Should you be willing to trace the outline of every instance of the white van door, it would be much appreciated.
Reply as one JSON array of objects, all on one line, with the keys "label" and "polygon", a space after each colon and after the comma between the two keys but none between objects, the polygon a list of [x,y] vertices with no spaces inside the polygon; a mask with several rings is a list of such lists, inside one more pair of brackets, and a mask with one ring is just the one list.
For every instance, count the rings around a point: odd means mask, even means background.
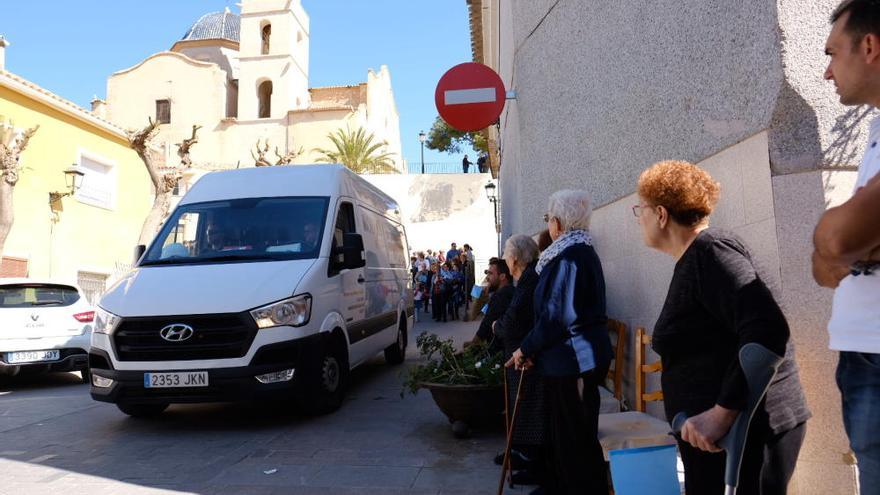
[{"label": "white van door", "polygon": [[[340,271],[334,271],[335,248],[343,244],[343,235],[347,233],[359,233],[355,221],[355,210],[353,201],[346,198],[341,198],[338,203],[331,248],[330,278],[336,280],[340,299],[337,306],[345,321],[349,336],[349,340],[352,345],[363,338],[358,325],[365,319],[365,296],[366,280],[364,276],[364,268],[352,269],[344,269]],[[360,360],[352,348],[350,355],[351,364],[355,366]]]}]

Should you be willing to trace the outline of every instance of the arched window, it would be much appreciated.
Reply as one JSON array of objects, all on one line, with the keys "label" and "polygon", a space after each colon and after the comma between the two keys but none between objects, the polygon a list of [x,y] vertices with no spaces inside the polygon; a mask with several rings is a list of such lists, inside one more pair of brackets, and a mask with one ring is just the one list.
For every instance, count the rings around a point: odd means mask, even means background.
[{"label": "arched window", "polygon": [[262,27],[261,34],[261,55],[268,55],[270,51],[271,25],[267,23],[267,24]]},{"label": "arched window", "polygon": [[258,88],[258,97],[259,103],[258,112],[258,118],[269,118],[271,115],[271,99],[273,86],[271,81],[263,81]]}]

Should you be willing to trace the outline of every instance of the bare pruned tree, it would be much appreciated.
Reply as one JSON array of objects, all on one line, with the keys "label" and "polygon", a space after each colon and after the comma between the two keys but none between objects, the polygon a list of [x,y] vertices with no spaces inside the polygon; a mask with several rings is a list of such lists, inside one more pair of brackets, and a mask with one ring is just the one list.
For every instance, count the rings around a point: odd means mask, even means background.
[{"label": "bare pruned tree", "polygon": [[[255,150],[251,150],[251,154],[255,161],[255,167],[268,166],[273,165],[268,160],[265,155],[269,150],[269,143],[267,138],[262,149],[260,146],[260,140],[258,139],[255,146]],[[253,152],[256,151],[256,154]]]},{"label": "bare pruned tree", "polygon": [[183,176],[183,171],[191,166],[191,160],[189,156],[190,149],[197,141],[197,131],[202,127],[193,125],[192,137],[177,144],[181,162],[179,166],[163,168],[156,149],[151,145],[160,124],[148,117],[148,125],[139,130],[128,130],[127,134],[131,148],[139,155],[146,167],[155,189],[155,198],[151,209],[145,220],[139,237],[138,244],[148,244],[156,234],[169,213],[171,197],[174,190]]},{"label": "bare pruned tree", "polygon": [[274,152],[277,157],[277,161],[275,165],[288,165],[292,164],[297,157],[303,153],[302,147],[297,149],[288,151],[283,155],[279,152],[277,145],[274,150]]},{"label": "bare pruned tree", "polygon": [[11,124],[0,127],[0,261],[2,261],[2,254],[5,241],[14,223],[14,212],[13,193],[20,176],[20,156],[26,148],[30,139],[39,129],[39,125],[22,131],[19,135],[15,136],[16,130]]}]

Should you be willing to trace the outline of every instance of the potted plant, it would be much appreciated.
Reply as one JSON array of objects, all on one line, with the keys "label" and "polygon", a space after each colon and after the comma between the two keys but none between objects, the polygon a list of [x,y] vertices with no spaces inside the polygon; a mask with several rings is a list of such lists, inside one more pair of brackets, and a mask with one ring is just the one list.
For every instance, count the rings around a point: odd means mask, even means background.
[{"label": "potted plant", "polygon": [[430,391],[435,402],[453,425],[453,432],[460,437],[467,436],[471,426],[495,426],[503,424],[504,399],[503,390],[503,358],[501,353],[491,353],[487,344],[477,343],[469,346],[462,351],[456,350],[452,339],[441,340],[437,335],[424,332],[417,337],[417,345],[426,362],[410,368],[404,372],[404,392],[408,391],[413,394],[424,388]]}]

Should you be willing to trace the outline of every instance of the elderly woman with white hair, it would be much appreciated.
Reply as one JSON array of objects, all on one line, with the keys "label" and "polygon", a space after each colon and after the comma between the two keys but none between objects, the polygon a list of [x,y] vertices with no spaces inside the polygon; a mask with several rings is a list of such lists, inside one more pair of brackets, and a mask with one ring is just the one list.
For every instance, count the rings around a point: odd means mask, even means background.
[{"label": "elderly woman with white hair", "polygon": [[534,296],[535,319],[533,327],[506,365],[515,365],[518,369],[535,367],[543,378],[547,427],[546,456],[548,474],[542,486],[547,493],[608,494],[607,474],[602,449],[598,439],[598,419],[600,402],[598,386],[606,375],[612,356],[611,344],[608,337],[604,278],[602,268],[588,229],[592,210],[588,192],[576,190],[562,190],[550,196],[548,211],[544,218],[553,242],[541,255],[535,267],[539,277]]},{"label": "elderly woman with white hair", "polygon": [[[515,291],[508,309],[492,326],[496,339],[500,341],[504,349],[505,359],[509,359],[533,326],[534,320],[534,294],[538,281],[538,275],[535,269],[540,252],[536,243],[530,236],[519,234],[509,237],[504,246],[503,257],[509,268],[515,282]],[[545,426],[543,400],[543,383],[540,376],[532,373],[525,376],[520,394],[517,416],[511,442],[512,467],[521,471],[513,475],[514,483],[526,485],[538,484],[544,476],[544,450]],[[509,395],[514,398],[518,390],[520,374],[512,369],[506,369]]]}]

